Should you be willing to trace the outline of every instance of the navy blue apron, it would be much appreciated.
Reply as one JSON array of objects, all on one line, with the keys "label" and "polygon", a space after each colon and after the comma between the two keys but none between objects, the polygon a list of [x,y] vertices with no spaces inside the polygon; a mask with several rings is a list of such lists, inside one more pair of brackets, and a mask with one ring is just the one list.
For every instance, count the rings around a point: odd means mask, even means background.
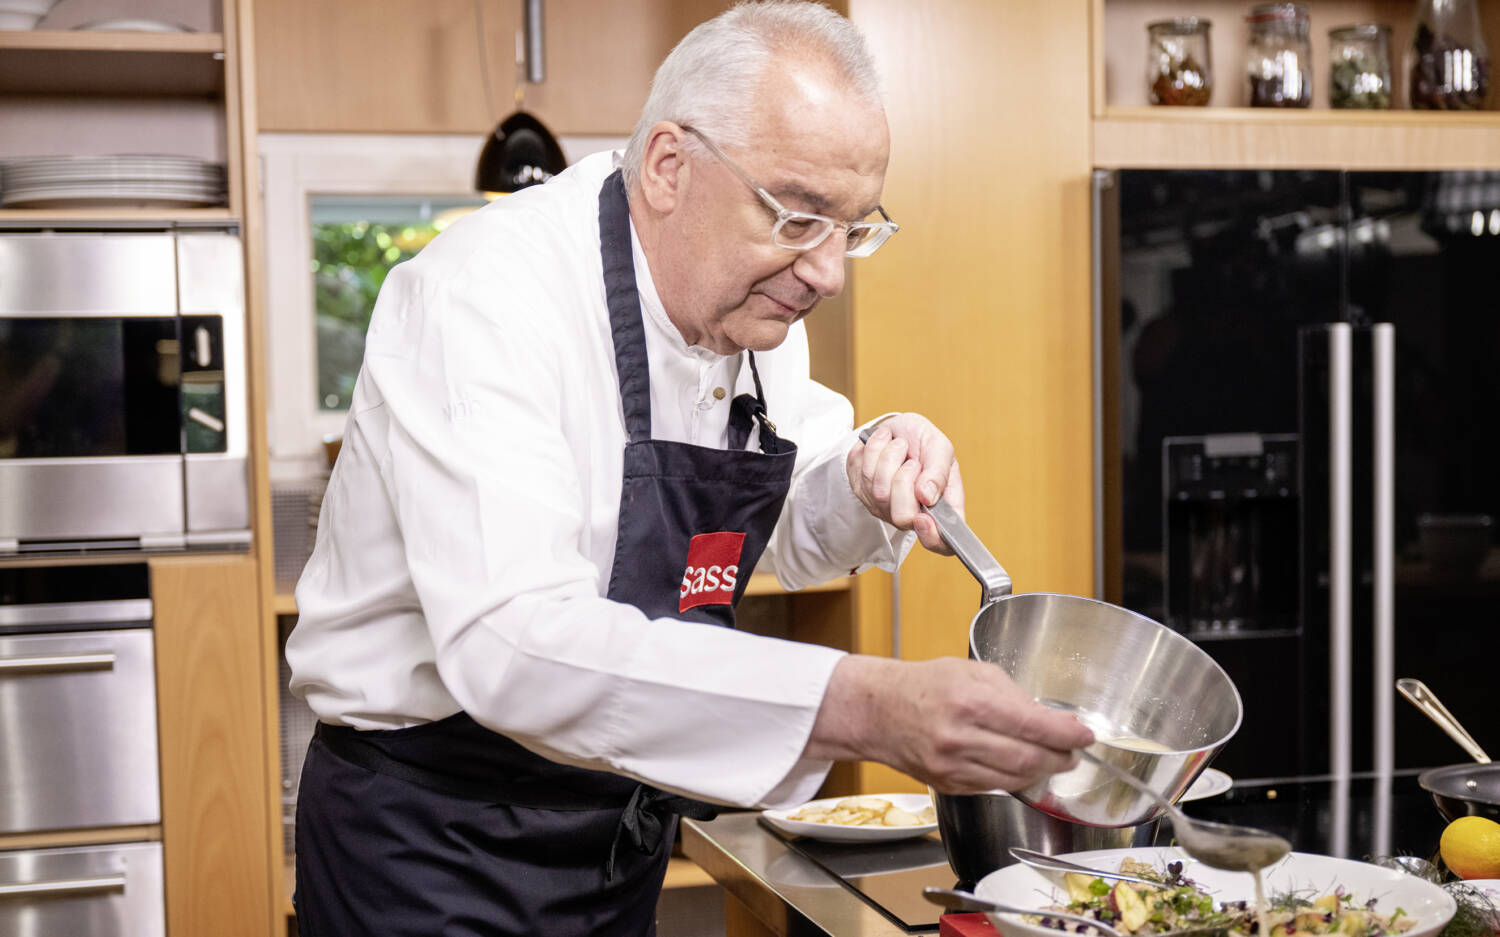
[{"label": "navy blue apron", "polygon": [[[472,937],[497,935],[654,935],[656,906],[679,815],[711,817],[716,808],[613,774],[557,764],[484,727],[462,712],[441,720],[401,730],[365,731],[319,723],[304,764],[296,820],[296,907],[302,937]],[[728,450],[651,439],[649,373],[623,181],[616,171],[600,192],[600,224],[604,274],[628,442],[626,446],[617,540],[607,597],[639,608],[649,618],[670,617],[732,628],[736,604],[779,516],[792,474],[796,448],[768,421],[753,355],[749,359],[757,395],[740,394],[732,403]],[[745,449],[757,423],[760,451]]]}]

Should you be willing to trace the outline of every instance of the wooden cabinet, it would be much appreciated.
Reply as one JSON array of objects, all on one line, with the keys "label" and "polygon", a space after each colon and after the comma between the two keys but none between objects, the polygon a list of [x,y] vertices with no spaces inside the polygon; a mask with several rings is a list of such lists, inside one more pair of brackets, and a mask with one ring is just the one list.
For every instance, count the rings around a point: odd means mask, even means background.
[{"label": "wooden cabinet", "polygon": [[162,771],[162,834],[166,872],[168,937],[208,934],[237,937],[260,937],[273,932],[271,858],[266,832],[271,811],[266,784],[264,643],[261,639],[258,564],[252,556],[162,557],[151,562],[157,660],[158,716]]},{"label": "wooden cabinet", "polygon": [[160,0],[138,4],[79,3],[74,12],[99,12],[99,20],[117,17],[125,6],[133,16],[184,22],[193,32],[81,30],[59,21],[58,28],[0,33],[0,160],[42,156],[133,154],[181,155],[226,164],[227,204],[220,207],[167,208],[93,207],[0,209],[0,225],[25,229],[151,227],[204,222],[240,229],[245,252],[250,359],[250,431],[254,545],[249,553],[151,556],[150,563],[154,604],[162,810],[159,828],[70,833],[57,842],[116,841],[142,834],[162,841],[166,874],[167,926],[170,937],[205,934],[263,937],[282,929],[273,910],[271,831],[276,828],[268,796],[270,773],[267,691],[275,683],[274,645],[266,639],[270,608],[270,528],[265,466],[262,348],[255,273],[259,263],[258,198],[253,157],[252,21],[249,0]]},{"label": "wooden cabinet", "polygon": [[[896,408],[927,413],[955,442],[963,474],[969,523],[1015,580],[1016,591],[1093,592],[1093,538],[1089,205],[1089,5],[1085,0],[1045,3],[944,2],[941,10],[894,0],[850,0],[849,15],[865,33],[884,73],[893,150],[882,201],[904,230],[874,258],[859,262],[851,284],[853,393],[860,419]],[[898,603],[886,576],[863,576],[857,587],[857,649],[889,654],[894,615],[899,614],[903,658],[966,656],[968,625],[979,604],[979,587],[958,561],[917,549],[902,568]],[[921,787],[879,765],[858,766],[859,787],[866,790],[909,790]]]},{"label": "wooden cabinet", "polygon": [[[1246,0],[1194,0],[1185,3],[1156,0],[1092,0],[1093,165],[1100,168],[1254,168],[1434,169],[1484,168],[1500,162],[1500,111],[1444,112],[1405,110],[1406,86],[1402,57],[1410,39],[1416,0],[1313,0],[1309,3],[1314,102],[1308,110],[1246,108],[1245,51],[1248,33],[1243,19],[1252,4]],[[1147,22],[1187,14],[1211,19],[1214,94],[1209,107],[1149,107],[1146,102],[1145,59]],[[1394,111],[1333,110],[1329,106],[1329,28],[1368,21],[1390,26]],[[1500,2],[1478,0],[1492,61],[1500,49]],[[1490,107],[1500,101],[1500,90],[1490,89]]]}]

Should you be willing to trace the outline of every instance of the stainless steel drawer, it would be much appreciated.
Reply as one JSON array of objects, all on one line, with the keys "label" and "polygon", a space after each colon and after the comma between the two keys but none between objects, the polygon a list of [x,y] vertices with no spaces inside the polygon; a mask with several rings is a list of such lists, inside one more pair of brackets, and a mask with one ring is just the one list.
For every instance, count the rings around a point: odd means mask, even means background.
[{"label": "stainless steel drawer", "polygon": [[105,845],[0,852],[0,934],[22,937],[165,937],[165,917],[161,844],[156,843]]},{"label": "stainless steel drawer", "polygon": [[[0,833],[154,823],[161,818],[152,633],[148,627],[57,633],[0,635],[0,713],[4,718],[0,767]],[[78,606],[108,603],[74,603]]]}]

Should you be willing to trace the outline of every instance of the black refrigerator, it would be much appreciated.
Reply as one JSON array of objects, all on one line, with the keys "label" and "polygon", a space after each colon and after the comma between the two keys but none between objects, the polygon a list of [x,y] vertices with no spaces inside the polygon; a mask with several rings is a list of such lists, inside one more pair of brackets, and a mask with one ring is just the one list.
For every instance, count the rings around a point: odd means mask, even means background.
[{"label": "black refrigerator", "polygon": [[[1395,693],[1397,676],[1424,680],[1483,746],[1500,749],[1500,552],[1491,547],[1500,501],[1500,172],[1412,172],[1116,170],[1095,173],[1095,300],[1100,593],[1188,635],[1226,668],[1245,702],[1242,726],[1214,763],[1240,781],[1389,778],[1467,759],[1463,751]],[[1334,810],[1329,842],[1335,852],[1347,838],[1348,811]]]}]

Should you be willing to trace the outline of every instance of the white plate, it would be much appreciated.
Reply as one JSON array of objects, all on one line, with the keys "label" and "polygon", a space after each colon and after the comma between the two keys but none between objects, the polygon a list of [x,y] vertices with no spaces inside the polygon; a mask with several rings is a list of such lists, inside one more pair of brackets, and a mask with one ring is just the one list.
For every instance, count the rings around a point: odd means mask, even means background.
[{"label": "white plate", "polygon": [[[1389,915],[1399,907],[1416,922],[1402,937],[1431,937],[1444,927],[1457,908],[1453,898],[1438,886],[1402,872],[1352,860],[1294,852],[1263,872],[1267,897],[1291,891],[1312,891],[1319,897],[1342,885],[1360,905],[1375,898],[1377,912]],[[1170,861],[1183,861],[1183,874],[1213,896],[1217,902],[1254,899],[1253,879],[1247,873],[1222,871],[1205,866],[1173,847],[1144,847],[1071,853],[1060,857],[1101,870],[1118,870],[1121,859],[1131,857],[1162,868]],[[1067,905],[1067,894],[1034,869],[1019,863],[993,872],[981,879],[974,891],[981,897],[1019,907],[1038,908]],[[1059,937],[1056,930],[1027,923],[1015,914],[986,914],[1005,937]]]},{"label": "white plate", "polygon": [[181,24],[147,19],[119,18],[93,22],[71,27],[76,30],[93,31],[135,31],[165,33],[189,33],[195,31]]},{"label": "white plate", "polygon": [[[832,842],[873,842],[899,840],[922,835],[938,829],[936,822],[915,826],[890,827],[878,826],[855,826],[791,820],[790,815],[808,806],[832,807],[845,797],[834,797],[814,801],[793,808],[764,810],[762,814],[771,824],[784,832]],[[931,806],[931,797],[926,794],[877,794],[868,795],[882,798],[901,808],[914,813]]]},{"label": "white plate", "polygon": [[1232,778],[1224,772],[1209,767],[1200,775],[1179,799],[1178,803],[1200,800],[1219,795],[1229,790],[1232,785]]}]

